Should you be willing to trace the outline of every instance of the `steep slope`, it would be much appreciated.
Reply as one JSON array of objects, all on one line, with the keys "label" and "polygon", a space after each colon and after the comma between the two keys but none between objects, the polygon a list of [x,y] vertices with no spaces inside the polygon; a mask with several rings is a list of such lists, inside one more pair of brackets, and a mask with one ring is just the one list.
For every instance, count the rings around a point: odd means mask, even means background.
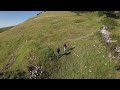
[{"label": "steep slope", "polygon": [[0,28],[0,33],[1,33],[10,29],[15,26],[11,26],[9,27]]},{"label": "steep slope", "polygon": [[[106,47],[102,44],[100,39],[97,34],[101,25],[99,21],[100,21],[101,18],[97,16],[96,12],[90,13],[82,13],[78,16],[74,13],[66,11],[47,11],[37,16],[35,16],[24,22],[12,28],[8,31],[1,33],[0,34],[0,67],[1,71],[11,71],[16,72],[16,70],[20,69],[26,71],[27,71],[27,66],[31,65],[32,64],[41,64],[50,74],[49,78],[119,78],[118,72],[115,71],[114,68],[116,64],[116,61],[110,60],[107,53]],[[65,43],[69,44],[69,48],[73,48],[68,55],[63,55],[56,62],[48,60],[43,56],[46,55],[47,50],[49,47],[56,52],[56,48],[59,47],[61,48],[61,53],[63,54],[63,44]]]}]

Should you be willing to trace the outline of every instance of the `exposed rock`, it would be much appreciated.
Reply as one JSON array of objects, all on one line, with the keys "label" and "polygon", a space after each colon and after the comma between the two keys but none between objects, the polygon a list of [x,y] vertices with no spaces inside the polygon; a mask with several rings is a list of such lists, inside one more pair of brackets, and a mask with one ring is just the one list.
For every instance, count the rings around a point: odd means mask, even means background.
[{"label": "exposed rock", "polygon": [[118,53],[120,53],[120,46],[116,46],[115,48],[115,52]]},{"label": "exposed rock", "polygon": [[103,25],[103,27],[101,31],[99,32],[102,34],[102,38],[103,38],[105,42],[109,43],[110,39],[110,34],[107,30],[107,27]]},{"label": "exposed rock", "polygon": [[116,60],[120,60],[120,56],[118,56],[117,55]]},{"label": "exposed rock", "polygon": [[117,57],[113,56],[112,59],[115,59]]},{"label": "exposed rock", "polygon": [[104,24],[103,27],[100,31],[100,32],[102,35],[103,40],[107,43],[117,42],[117,40],[112,40],[112,38],[110,36],[110,32],[108,31],[106,26]]},{"label": "exposed rock", "polygon": [[28,67],[28,70],[30,74],[30,78],[33,79],[42,79],[43,71],[44,73],[44,68],[41,66],[36,65]]}]

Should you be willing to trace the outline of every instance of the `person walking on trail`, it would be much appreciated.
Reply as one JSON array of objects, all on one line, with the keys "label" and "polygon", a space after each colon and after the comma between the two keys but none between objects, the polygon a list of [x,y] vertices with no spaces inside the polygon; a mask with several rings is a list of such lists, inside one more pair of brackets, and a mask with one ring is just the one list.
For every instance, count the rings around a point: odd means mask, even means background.
[{"label": "person walking on trail", "polygon": [[65,43],[64,45],[64,53],[65,53],[67,49],[67,45]]},{"label": "person walking on trail", "polygon": [[60,55],[60,48],[57,48],[56,54],[57,58],[58,59]]}]

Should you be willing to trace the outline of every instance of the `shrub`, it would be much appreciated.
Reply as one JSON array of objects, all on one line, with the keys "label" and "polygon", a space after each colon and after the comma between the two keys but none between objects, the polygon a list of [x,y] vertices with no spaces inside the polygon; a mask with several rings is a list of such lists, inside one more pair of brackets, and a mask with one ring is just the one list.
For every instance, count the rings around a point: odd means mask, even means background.
[{"label": "shrub", "polygon": [[120,18],[120,11],[117,11],[116,13],[116,17]]},{"label": "shrub", "polygon": [[14,76],[10,78],[14,79],[24,79],[29,77],[26,76],[26,72],[22,70],[18,69],[20,70],[16,70],[16,72],[12,75]]},{"label": "shrub", "polygon": [[104,11],[98,11],[97,15],[98,13],[98,16],[102,16],[106,14],[105,13]]},{"label": "shrub", "polygon": [[84,20],[74,20],[75,23],[79,23],[84,22]]},{"label": "shrub", "polygon": [[115,11],[98,11],[98,15],[101,16],[105,15],[107,17],[111,17],[115,18],[116,16]]},{"label": "shrub", "polygon": [[4,72],[0,74],[0,78],[3,79],[24,79],[28,78],[28,77],[25,71],[21,70],[17,70],[13,72],[11,71]]},{"label": "shrub", "polygon": [[117,26],[117,22],[112,18],[103,18],[101,21],[102,24],[108,27],[108,29],[113,29]]},{"label": "shrub", "polygon": [[95,11],[72,11],[72,12],[77,14],[77,16],[80,16],[81,13],[93,12]]},{"label": "shrub", "polygon": [[115,16],[115,11],[106,11],[105,13],[107,17],[115,17],[116,15]]},{"label": "shrub", "polygon": [[50,58],[53,59],[54,59],[55,55],[53,50],[49,47],[42,49],[42,51],[41,52],[43,57],[41,57],[45,60],[49,60]]}]

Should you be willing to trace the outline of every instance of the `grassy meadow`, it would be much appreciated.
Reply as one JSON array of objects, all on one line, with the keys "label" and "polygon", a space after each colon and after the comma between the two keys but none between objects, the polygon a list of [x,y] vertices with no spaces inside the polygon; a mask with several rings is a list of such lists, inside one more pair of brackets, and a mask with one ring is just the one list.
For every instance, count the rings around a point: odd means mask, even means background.
[{"label": "grassy meadow", "polygon": [[[119,72],[115,70],[115,66],[120,63],[119,62],[115,60],[111,60],[108,56],[109,52],[109,50],[100,37],[99,34],[98,35],[101,25],[100,20],[104,17],[99,17],[96,12],[80,13],[79,16],[72,12],[68,11],[47,11],[39,15],[35,16],[20,24],[15,26],[4,32],[0,32],[0,71],[11,71],[14,73],[19,69],[24,71],[27,72],[27,67],[32,64],[39,64],[43,66],[49,73],[49,78],[52,79],[115,79],[120,78]],[[49,53],[49,48],[52,49],[56,54],[56,48],[57,48],[60,47],[62,56],[58,60],[54,61],[49,60],[47,57]],[[115,40],[116,38],[119,42],[120,40],[119,38],[120,34],[120,26],[119,24],[115,30],[111,30],[112,35]],[[63,55],[63,43],[67,43],[69,48],[72,48],[67,55]],[[118,20],[118,23],[120,23],[120,20]],[[9,67],[6,69],[7,65]]]}]

